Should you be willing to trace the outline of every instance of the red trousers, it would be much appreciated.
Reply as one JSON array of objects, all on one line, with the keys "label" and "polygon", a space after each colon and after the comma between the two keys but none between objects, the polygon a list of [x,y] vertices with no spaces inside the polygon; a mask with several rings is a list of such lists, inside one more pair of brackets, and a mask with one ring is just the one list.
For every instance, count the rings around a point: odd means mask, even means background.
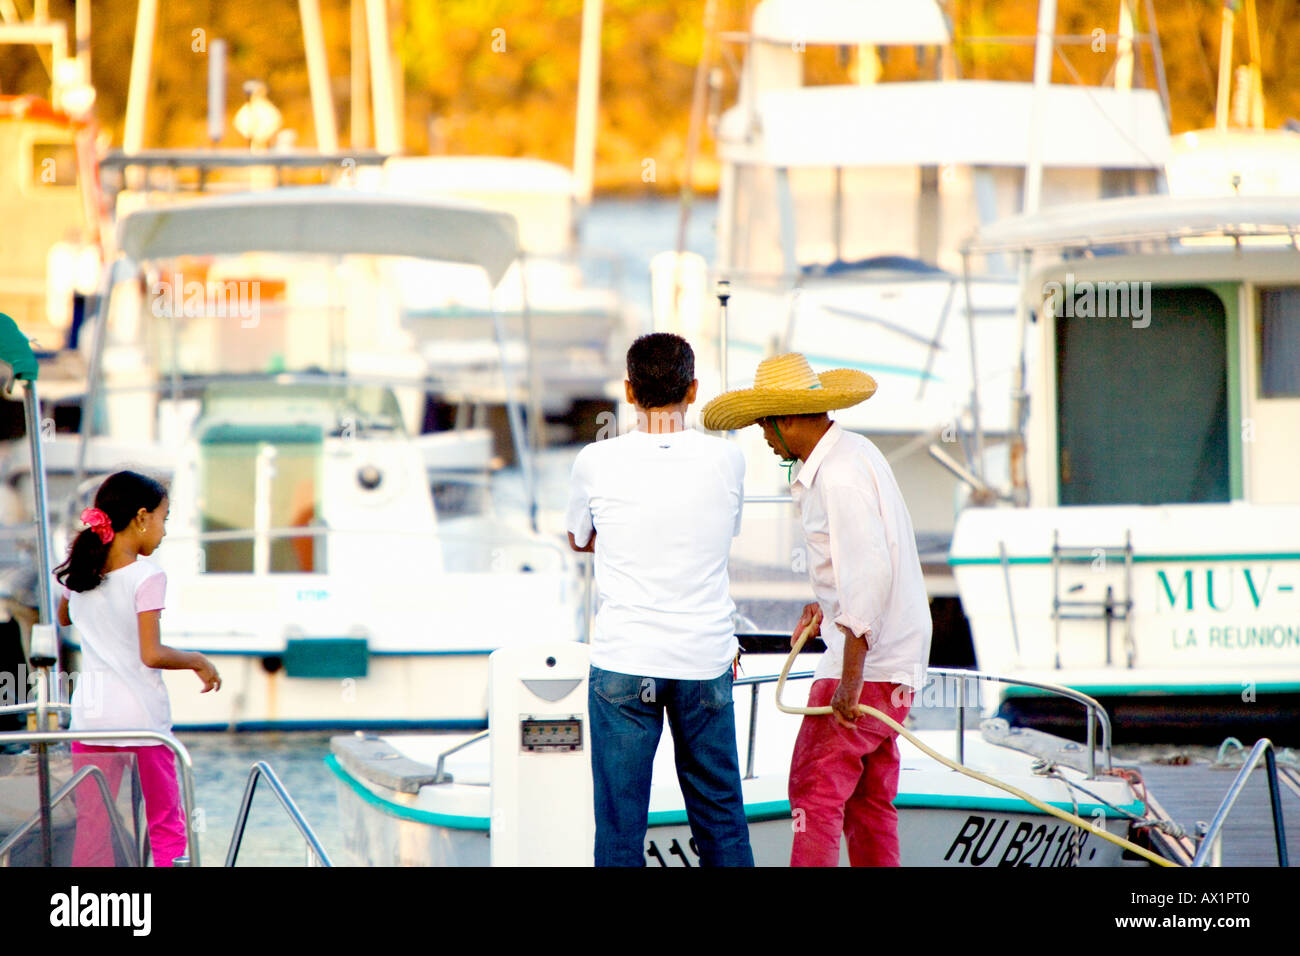
[{"label": "red trousers", "polygon": [[[790,772],[789,795],[794,831],[791,866],[837,866],[840,860],[841,832],[847,837],[850,863],[854,866],[900,866],[897,813],[892,803],[897,794],[900,763],[895,731],[870,715],[861,717],[853,730],[843,727],[833,715],[805,716],[794,747]],[[859,700],[902,723],[912,704],[912,689],[895,683],[865,682]],[[810,690],[808,707],[828,706],[840,681],[833,679],[818,679]]]},{"label": "red trousers", "polygon": [[[172,867],[174,858],[186,855],[186,825],[181,805],[174,753],[165,744],[130,747],[100,747],[74,742],[71,746],[74,770],[90,764],[98,765],[105,775],[110,794],[116,798],[126,762],[114,756],[134,752],[141,782],[154,865],[160,867]],[[79,784],[74,797],[78,819],[72,862],[74,866],[114,866],[109,818],[99,788],[88,780]]]}]

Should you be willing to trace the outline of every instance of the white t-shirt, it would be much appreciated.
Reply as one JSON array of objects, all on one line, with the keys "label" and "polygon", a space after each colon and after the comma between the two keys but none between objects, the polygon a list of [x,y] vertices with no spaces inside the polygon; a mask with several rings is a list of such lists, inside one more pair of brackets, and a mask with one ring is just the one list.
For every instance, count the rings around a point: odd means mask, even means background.
[{"label": "white t-shirt", "polygon": [[[160,670],[146,666],[141,659],[137,614],[164,608],[166,574],[151,561],[139,557],[133,563],[108,573],[101,584],[88,592],[65,591],[70,619],[80,633],[82,669],[71,699],[71,730],[148,730],[168,733],[171,729],[170,705]],[[92,742],[104,746],[139,746],[159,743],[148,739]]]},{"label": "white t-shirt", "polygon": [[601,605],[595,621],[590,660],[594,667],[626,674],[672,679],[709,680],[719,677],[733,661],[737,649],[727,567],[732,538],[739,533],[743,497],[744,457],[732,443],[694,430],[657,434],[637,431],[586,446],[574,462],[566,528],[582,546],[596,530],[595,575]]}]

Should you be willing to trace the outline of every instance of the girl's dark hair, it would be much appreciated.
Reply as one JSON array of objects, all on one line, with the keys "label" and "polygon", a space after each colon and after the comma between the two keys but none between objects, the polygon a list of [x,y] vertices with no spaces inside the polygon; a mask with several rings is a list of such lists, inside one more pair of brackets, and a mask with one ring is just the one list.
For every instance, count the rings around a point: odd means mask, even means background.
[{"label": "girl's dark hair", "polygon": [[[132,471],[122,471],[109,476],[100,486],[95,496],[94,507],[104,512],[108,517],[115,533],[126,529],[141,508],[153,512],[167,496],[166,488],[156,480]],[[77,535],[71,544],[67,560],[55,570],[56,579],[72,591],[83,592],[95,589],[104,579],[104,567],[111,543],[104,543],[96,531],[86,528]]]},{"label": "girl's dark hair", "polygon": [[628,379],[637,402],[643,408],[661,408],[682,402],[694,377],[694,356],[690,345],[681,337],[671,333],[653,333],[637,338],[628,350],[626,358]]}]

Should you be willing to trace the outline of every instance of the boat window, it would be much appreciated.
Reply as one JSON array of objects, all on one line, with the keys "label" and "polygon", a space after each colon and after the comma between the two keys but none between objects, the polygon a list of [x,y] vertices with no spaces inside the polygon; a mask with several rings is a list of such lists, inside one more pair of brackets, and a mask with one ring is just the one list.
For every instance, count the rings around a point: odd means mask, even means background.
[{"label": "boat window", "polygon": [[32,185],[40,187],[76,187],[78,182],[78,166],[75,146],[71,143],[36,142],[32,146]]},{"label": "boat window", "polygon": [[201,417],[206,423],[223,422],[269,427],[278,424],[286,426],[310,426],[335,437],[355,437],[374,431],[390,433],[404,431],[401,410],[393,389],[379,385],[347,385],[331,382],[314,383],[308,379],[295,382],[260,381],[210,384],[203,390]]},{"label": "boat window", "polygon": [[200,532],[204,534],[245,531],[250,532],[249,536],[235,539],[204,540],[202,569],[209,573],[249,573],[253,571],[253,541],[250,530],[254,527],[254,488],[256,459],[252,445],[213,443],[204,446],[201,464],[199,508],[200,514]]},{"label": "boat window", "polygon": [[1300,398],[1300,286],[1260,290],[1259,294],[1258,327],[1259,355],[1259,390],[1261,398]]},{"label": "boat window", "polygon": [[286,531],[320,525],[319,502],[322,430],[302,425],[258,425],[218,423],[209,426],[201,438],[199,511],[202,533],[231,532],[231,536],[203,542],[203,570],[210,573],[325,573],[326,543],[323,535],[292,536]]},{"label": "boat window", "polygon": [[741,271],[765,274],[781,274],[783,266],[775,171],[770,167],[757,165],[741,165],[736,167],[735,203],[730,231],[730,266]]},{"label": "boat window", "polygon": [[1161,504],[1229,501],[1228,413],[1226,315],[1222,300],[1207,288],[1151,288],[1150,283],[1075,280],[1056,317],[1057,410],[1059,503],[1063,504]]}]

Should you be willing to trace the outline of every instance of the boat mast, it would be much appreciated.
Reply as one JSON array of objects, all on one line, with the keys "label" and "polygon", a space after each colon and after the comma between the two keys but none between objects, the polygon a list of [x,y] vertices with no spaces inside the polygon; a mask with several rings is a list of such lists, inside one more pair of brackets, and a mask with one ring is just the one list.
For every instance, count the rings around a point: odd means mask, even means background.
[{"label": "boat mast", "polygon": [[585,0],[583,7],[573,169],[575,199],[584,210],[590,203],[593,191],[594,169],[599,103],[599,83],[603,5],[602,0]]},{"label": "boat mast", "polygon": [[[1037,213],[1041,200],[1043,170],[1042,129],[1045,119],[1046,94],[1054,55],[1055,0],[1040,0],[1037,26],[1028,160],[1022,206],[1025,216]],[[1020,255],[1017,306],[1017,362],[1011,422],[1013,430],[1010,452],[1010,472],[1013,502],[1020,507],[1028,504],[1028,491],[1025,467],[1025,425],[1028,412],[1025,353],[1027,344],[1029,312],[1024,293],[1029,277],[1032,254],[1023,250]],[[980,478],[984,478],[983,442],[978,415],[977,384],[973,384],[972,399],[976,439],[976,449]],[[975,348],[972,319],[971,349],[973,373]]]},{"label": "boat mast", "polygon": [[317,149],[322,152],[335,153],[338,149],[338,139],[325,50],[323,30],[318,0],[299,0],[300,16],[303,31]]},{"label": "boat mast", "polygon": [[[1255,0],[1245,0],[1249,61],[1247,66],[1246,115],[1238,117],[1238,122],[1256,129],[1264,128],[1264,106],[1260,60],[1260,43]],[[1215,128],[1221,134],[1228,130],[1231,103],[1233,50],[1235,22],[1234,4],[1225,2],[1223,6],[1216,101]]]}]

